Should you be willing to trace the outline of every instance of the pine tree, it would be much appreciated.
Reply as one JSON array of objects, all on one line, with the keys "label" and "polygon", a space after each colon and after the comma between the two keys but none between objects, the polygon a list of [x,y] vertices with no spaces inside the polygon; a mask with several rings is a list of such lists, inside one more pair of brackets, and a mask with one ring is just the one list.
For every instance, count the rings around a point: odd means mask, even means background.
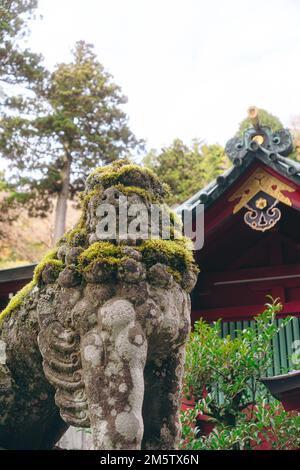
[{"label": "pine tree", "polygon": [[19,84],[29,87],[36,86],[37,82],[43,79],[45,71],[41,63],[41,56],[21,47],[22,40],[28,32],[27,23],[33,16],[38,3],[38,0],[1,0],[0,5],[0,82],[12,85]]},{"label": "pine tree", "polygon": [[27,196],[27,203],[31,215],[43,215],[50,209],[53,197],[57,197],[55,217],[54,241],[64,233],[68,197],[72,197],[82,188],[83,182],[89,172],[97,166],[110,162],[128,154],[130,149],[137,148],[140,144],[129,129],[127,117],[122,108],[126,100],[119,86],[114,83],[110,75],[98,60],[91,45],[81,41],[75,45],[72,62],[59,64],[52,73],[44,77],[43,83],[35,89],[35,95],[31,97],[17,96],[6,99],[5,106],[0,122],[0,154],[8,160],[13,169],[17,188]]}]

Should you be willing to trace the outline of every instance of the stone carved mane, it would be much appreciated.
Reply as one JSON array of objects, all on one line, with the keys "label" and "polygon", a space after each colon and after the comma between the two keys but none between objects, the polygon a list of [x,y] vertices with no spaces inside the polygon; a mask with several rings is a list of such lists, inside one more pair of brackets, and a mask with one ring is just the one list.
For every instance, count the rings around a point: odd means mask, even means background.
[{"label": "stone carved mane", "polygon": [[180,434],[178,412],[184,361],[185,345],[190,329],[190,293],[196,281],[196,269],[185,239],[174,239],[175,230],[174,217],[170,217],[172,240],[119,239],[108,240],[100,237],[97,231],[99,205],[105,203],[116,207],[119,215],[120,198],[126,197],[129,205],[143,203],[151,212],[151,205],[155,202],[168,212],[163,202],[166,190],[152,173],[126,161],[121,161],[96,170],[89,176],[82,199],[82,216],[76,227],[62,238],[56,249],[45,258],[35,270],[33,281],[18,293],[1,315],[0,338],[0,447],[16,449],[44,449],[52,447],[68,426],[91,427],[95,449],[172,449],[176,447]]}]

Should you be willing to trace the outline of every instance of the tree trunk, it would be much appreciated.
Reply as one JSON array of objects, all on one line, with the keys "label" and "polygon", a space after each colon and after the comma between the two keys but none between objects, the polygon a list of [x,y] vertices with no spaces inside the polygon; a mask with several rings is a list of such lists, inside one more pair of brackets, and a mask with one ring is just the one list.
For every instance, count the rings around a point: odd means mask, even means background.
[{"label": "tree trunk", "polygon": [[66,221],[67,208],[67,204],[69,192],[70,177],[71,169],[71,158],[67,154],[64,161],[64,165],[61,172],[62,184],[62,188],[58,195],[57,200],[55,212],[55,220],[53,240],[55,244],[63,235],[65,231]]}]

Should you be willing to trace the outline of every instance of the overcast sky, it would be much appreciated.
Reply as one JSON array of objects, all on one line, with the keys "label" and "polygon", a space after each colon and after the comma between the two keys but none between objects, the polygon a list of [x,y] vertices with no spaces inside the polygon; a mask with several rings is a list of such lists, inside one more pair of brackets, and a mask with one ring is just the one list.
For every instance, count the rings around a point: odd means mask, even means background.
[{"label": "overcast sky", "polygon": [[71,48],[77,40],[83,39],[94,44],[100,60],[129,98],[126,110],[130,118],[131,127],[138,137],[146,138],[149,148],[169,144],[176,136],[188,143],[193,138],[205,139],[209,143],[217,142],[224,144],[235,132],[238,124],[245,116],[247,108],[251,105],[262,107],[276,115],[287,125],[293,115],[300,115],[300,0],[85,0],[40,0],[39,13],[43,15],[43,21],[34,21],[29,45],[45,56],[47,66],[52,67],[55,63],[69,60]]}]

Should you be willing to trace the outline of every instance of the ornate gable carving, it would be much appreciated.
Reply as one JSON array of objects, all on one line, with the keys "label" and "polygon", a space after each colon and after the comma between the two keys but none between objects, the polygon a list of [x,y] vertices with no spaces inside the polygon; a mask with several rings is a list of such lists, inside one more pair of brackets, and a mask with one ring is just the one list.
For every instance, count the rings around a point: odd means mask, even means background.
[{"label": "ornate gable carving", "polygon": [[292,202],[288,196],[283,194],[283,191],[294,193],[295,189],[287,184],[282,182],[278,179],[259,167],[248,179],[229,199],[230,202],[238,201],[233,210],[233,214],[238,213],[243,207],[248,209],[244,217],[245,223],[253,229],[263,231],[270,229],[280,220],[281,216],[280,208],[276,207],[279,202],[291,206]]}]

